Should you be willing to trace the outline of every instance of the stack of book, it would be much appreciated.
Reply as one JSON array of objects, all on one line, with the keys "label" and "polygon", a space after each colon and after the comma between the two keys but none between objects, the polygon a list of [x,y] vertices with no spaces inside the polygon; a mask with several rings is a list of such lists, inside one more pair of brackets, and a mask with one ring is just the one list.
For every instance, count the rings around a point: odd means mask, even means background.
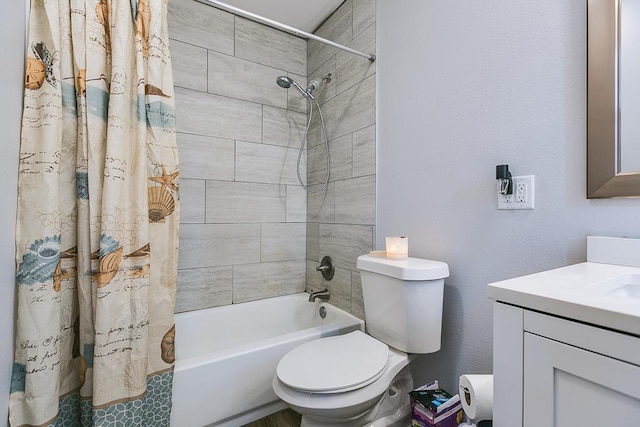
[{"label": "stack of book", "polygon": [[457,394],[453,396],[444,390],[437,387],[437,380],[409,393],[410,394],[412,409],[412,427],[457,427],[462,420],[463,413],[459,395]]}]

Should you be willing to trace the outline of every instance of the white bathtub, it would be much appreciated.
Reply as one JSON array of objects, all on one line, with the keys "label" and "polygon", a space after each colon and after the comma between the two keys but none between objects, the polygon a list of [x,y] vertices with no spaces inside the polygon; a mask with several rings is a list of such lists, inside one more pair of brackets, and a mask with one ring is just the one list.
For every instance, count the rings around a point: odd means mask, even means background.
[{"label": "white bathtub", "polygon": [[[278,362],[284,354],[302,343],[322,337],[347,333],[358,329],[364,330],[364,321],[329,304],[318,301],[314,303],[308,302],[308,293],[297,294],[191,312],[175,314],[177,360],[175,366],[171,427],[201,427],[210,425],[236,427],[263,417],[286,407],[272,391],[271,382]],[[326,308],[327,314],[325,320],[320,317],[319,310],[322,305]]]}]

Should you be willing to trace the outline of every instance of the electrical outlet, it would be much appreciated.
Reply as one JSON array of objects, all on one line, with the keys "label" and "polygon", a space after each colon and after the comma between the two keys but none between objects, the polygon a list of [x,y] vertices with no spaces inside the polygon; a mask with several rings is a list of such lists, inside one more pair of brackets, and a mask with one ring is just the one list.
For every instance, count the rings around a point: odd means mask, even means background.
[{"label": "electrical outlet", "polygon": [[512,194],[505,194],[503,195],[499,195],[499,203],[506,204],[506,205],[511,204],[514,202],[514,195]]},{"label": "electrical outlet", "polygon": [[513,204],[514,200],[514,195],[512,194],[500,194],[500,182],[498,182],[496,188],[498,192],[498,209],[510,209],[510,206]]},{"label": "electrical outlet", "polygon": [[527,201],[527,186],[525,182],[518,182],[516,186],[515,197],[515,201],[521,203],[526,203]]},{"label": "electrical outlet", "polygon": [[498,209],[505,210],[515,210],[534,209],[534,202],[535,188],[534,184],[535,180],[533,175],[529,175],[525,176],[512,177],[514,193],[515,194],[507,195],[498,194]]}]

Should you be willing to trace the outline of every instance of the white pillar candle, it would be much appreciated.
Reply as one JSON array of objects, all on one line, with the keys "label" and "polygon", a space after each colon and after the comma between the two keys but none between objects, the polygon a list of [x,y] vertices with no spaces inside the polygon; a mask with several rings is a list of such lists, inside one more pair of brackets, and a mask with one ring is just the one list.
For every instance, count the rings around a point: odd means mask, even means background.
[{"label": "white pillar candle", "polygon": [[386,249],[386,257],[389,259],[404,259],[408,258],[408,238],[401,236],[397,237],[385,237]]}]

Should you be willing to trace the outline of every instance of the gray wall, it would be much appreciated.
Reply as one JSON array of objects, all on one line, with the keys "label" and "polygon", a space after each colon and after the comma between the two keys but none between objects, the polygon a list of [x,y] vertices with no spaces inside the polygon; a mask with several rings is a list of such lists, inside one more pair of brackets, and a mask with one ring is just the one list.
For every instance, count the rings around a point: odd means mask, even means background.
[{"label": "gray wall", "polygon": [[[181,216],[179,272],[176,311],[186,311],[305,291],[306,193],[297,183],[296,172],[297,145],[304,129],[306,106],[301,97],[276,85],[276,76],[289,75],[304,83],[306,79],[306,41],[191,0],[172,0],[169,4],[169,23],[176,92],[178,144],[181,164],[180,178]],[[303,161],[302,175],[307,172]]]},{"label": "gray wall", "polygon": [[[410,255],[447,261],[452,273],[445,286],[443,346],[440,352],[419,358],[413,367],[417,382],[439,377],[446,389],[456,391],[458,376],[463,373],[487,373],[492,371],[492,307],[486,296],[486,285],[490,282],[585,261],[587,234],[640,237],[640,200],[586,200],[586,2],[579,0],[513,2],[492,0],[486,2],[402,0],[378,3],[379,58],[378,63],[378,243],[382,248],[384,235],[403,234],[409,237]],[[500,211],[496,210],[495,165],[506,163],[514,175],[536,175],[536,209],[532,211]]]},{"label": "gray wall", "polygon": [[0,18],[0,49],[3,53],[4,63],[0,70],[0,92],[2,96],[0,103],[0,126],[2,133],[0,140],[0,166],[4,198],[0,212],[0,287],[2,295],[0,299],[0,369],[0,426],[7,426],[8,396],[13,359],[14,319],[15,263],[15,219],[17,203],[17,181],[18,159],[22,105],[22,91],[24,76],[25,2],[14,1],[6,4]]},{"label": "gray wall", "polygon": [[[375,141],[376,64],[365,59],[311,40],[308,45],[309,81],[319,80],[330,72],[334,78],[317,93],[325,120],[331,156],[330,183],[324,192],[307,195],[307,290],[312,291],[328,287],[331,293],[331,303],[362,318],[364,314],[360,276],[356,268],[356,257],[373,249],[375,222]],[[321,36],[364,52],[375,52],[376,29],[375,0],[347,0],[315,33]],[[323,182],[326,171],[324,148],[320,143],[319,120],[313,122],[308,154],[309,182]],[[331,256],[336,267],[336,274],[332,281],[326,282],[315,269],[324,255]]]}]

